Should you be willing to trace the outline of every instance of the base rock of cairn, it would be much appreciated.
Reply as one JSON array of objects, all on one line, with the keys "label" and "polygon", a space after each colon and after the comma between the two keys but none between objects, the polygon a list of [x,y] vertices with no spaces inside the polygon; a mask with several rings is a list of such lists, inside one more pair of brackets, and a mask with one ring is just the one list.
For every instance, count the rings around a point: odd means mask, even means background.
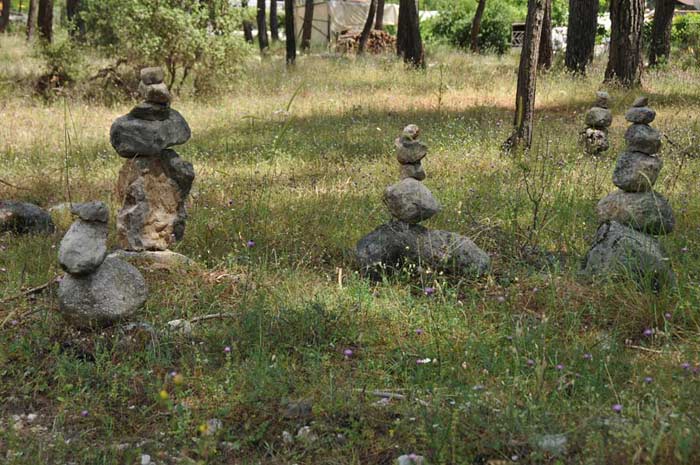
[{"label": "base rock of cairn", "polygon": [[421,183],[425,176],[421,161],[427,154],[427,148],[418,138],[420,131],[416,125],[408,125],[397,141],[397,158],[401,166],[401,181],[387,188],[383,200],[395,220],[382,225],[361,239],[356,246],[356,258],[363,271],[375,277],[385,270],[396,269],[409,262],[432,268],[438,271],[477,277],[486,274],[490,267],[490,257],[468,238],[452,232],[428,229],[416,223],[430,218],[439,212],[441,207],[428,188]]},{"label": "base rock of cairn", "polygon": [[175,242],[183,239],[187,215],[185,206],[195,175],[192,164],[180,158],[176,152],[168,147],[185,143],[191,136],[190,128],[182,116],[170,107],[170,94],[163,81],[163,71],[159,68],[146,68],[141,71],[140,91],[146,102],[138,104],[129,114],[115,120],[110,131],[110,139],[114,148],[120,156],[127,158],[120,172],[116,192],[124,204],[117,217],[117,240],[121,248],[129,251],[166,250]]},{"label": "base rock of cairn", "polygon": [[609,109],[610,97],[607,92],[598,92],[595,106],[586,113],[585,120],[586,129],[582,132],[582,137],[586,153],[596,156],[608,150],[609,148],[608,129],[612,123],[612,113]]}]

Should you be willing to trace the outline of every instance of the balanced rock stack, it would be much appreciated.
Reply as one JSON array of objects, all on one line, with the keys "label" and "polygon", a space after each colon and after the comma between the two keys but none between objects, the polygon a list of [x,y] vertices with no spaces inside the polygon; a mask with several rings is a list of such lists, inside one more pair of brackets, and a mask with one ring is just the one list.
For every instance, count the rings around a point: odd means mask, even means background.
[{"label": "balanced rock stack", "polygon": [[608,129],[612,123],[612,113],[609,108],[610,100],[610,95],[606,92],[601,91],[597,93],[596,104],[586,113],[585,120],[586,128],[583,133],[583,139],[586,153],[595,156],[609,150]]},{"label": "balanced rock stack", "polygon": [[362,270],[376,277],[384,269],[398,268],[406,262],[411,262],[440,271],[476,276],[484,275],[490,267],[490,258],[468,238],[452,232],[428,229],[418,224],[432,217],[440,211],[441,207],[431,192],[422,182],[427,177],[421,162],[427,154],[427,147],[419,139],[420,129],[414,125],[409,125],[404,130],[401,136],[396,140],[397,158],[400,164],[400,181],[385,190],[383,200],[393,218],[391,222],[382,225],[361,239],[356,246],[356,256]]},{"label": "balanced rock stack", "polygon": [[666,198],[653,189],[663,164],[658,155],[661,144],[661,134],[649,125],[655,118],[655,111],[647,106],[647,98],[640,96],[626,114],[626,119],[632,124],[625,133],[626,149],[618,158],[613,175],[613,182],[620,190],[610,194],[598,203],[597,212],[601,223],[594,243],[586,258],[584,271],[591,275],[630,273],[638,280],[651,284],[656,288],[676,282],[668,258],[660,244],[654,236],[672,232],[675,224],[673,212]]},{"label": "balanced rock stack", "polygon": [[58,294],[61,314],[77,326],[83,327],[104,326],[125,318],[131,315],[145,303],[147,296],[147,288],[143,277],[139,271],[131,265],[119,259],[107,257],[108,217],[108,209],[103,202],[90,202],[82,204],[74,205],[71,210],[78,218],[71,226],[61,242],[59,250],[59,263],[67,273],[60,282]]},{"label": "balanced rock stack", "polygon": [[191,136],[191,131],[185,119],[175,110],[170,107],[171,97],[167,87],[163,82],[164,76],[162,68],[146,68],[141,70],[139,90],[145,101],[132,109],[130,113],[115,120],[110,131],[111,144],[120,156],[127,158],[120,172],[116,192],[124,202],[117,218],[117,239],[121,248],[132,251],[165,250],[173,243],[182,239],[184,235],[186,216],[185,204],[195,176],[192,164],[180,158],[170,147],[185,143]]}]

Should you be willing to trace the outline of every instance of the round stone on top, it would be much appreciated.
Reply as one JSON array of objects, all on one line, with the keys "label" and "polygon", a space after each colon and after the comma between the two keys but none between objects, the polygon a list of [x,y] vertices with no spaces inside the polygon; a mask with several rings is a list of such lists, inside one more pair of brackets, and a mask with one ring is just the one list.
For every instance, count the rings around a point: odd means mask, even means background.
[{"label": "round stone on top", "polygon": [[598,91],[596,94],[596,101],[595,106],[598,107],[602,108],[607,109],[609,108],[610,100],[610,96],[608,92],[602,91]]},{"label": "round stone on top", "polygon": [[420,133],[420,129],[417,125],[413,124],[408,124],[403,130],[403,135],[413,140],[415,140],[419,137]]},{"label": "round stone on top", "polygon": [[632,105],[634,107],[644,107],[648,105],[648,97],[644,96],[639,96],[641,97],[636,98]]},{"label": "round stone on top", "polygon": [[140,81],[147,85],[156,84],[161,84],[164,80],[164,73],[161,67],[149,67],[141,69],[140,74]]}]

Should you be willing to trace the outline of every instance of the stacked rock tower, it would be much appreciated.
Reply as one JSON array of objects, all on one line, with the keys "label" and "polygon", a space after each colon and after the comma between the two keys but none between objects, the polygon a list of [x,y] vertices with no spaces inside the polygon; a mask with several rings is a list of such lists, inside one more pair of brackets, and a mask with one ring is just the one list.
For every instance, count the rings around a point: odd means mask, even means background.
[{"label": "stacked rock tower", "polygon": [[595,105],[586,113],[585,120],[586,129],[584,130],[582,135],[586,153],[590,155],[596,156],[608,150],[609,148],[608,129],[612,123],[612,113],[609,108],[610,102],[610,95],[606,92],[600,91],[595,95],[597,96]]},{"label": "stacked rock tower", "polygon": [[640,96],[626,114],[626,120],[632,124],[625,133],[626,149],[618,158],[613,175],[613,183],[620,189],[608,195],[598,203],[597,212],[601,225],[598,230],[596,240],[586,258],[584,269],[590,275],[630,273],[639,280],[648,280],[656,287],[676,282],[668,258],[660,244],[654,236],[671,233],[675,223],[673,212],[666,198],[653,189],[663,164],[658,155],[661,144],[661,134],[649,125],[655,118],[656,112],[647,106],[647,98]]},{"label": "stacked rock tower", "polygon": [[129,317],[145,303],[147,296],[147,288],[143,277],[139,271],[128,263],[116,258],[107,257],[108,218],[109,213],[105,204],[101,202],[88,202],[88,203],[73,205],[71,212],[78,217],[61,241],[59,252],[59,263],[67,273],[60,282],[58,294],[61,314],[79,327],[103,326]]},{"label": "stacked rock tower", "polygon": [[427,177],[421,162],[428,153],[427,146],[419,140],[420,130],[416,125],[410,125],[405,127],[400,137],[396,139],[396,154],[400,167],[400,181],[386,188],[383,198],[384,203],[393,217],[392,221],[379,227],[359,241],[356,247],[356,257],[363,271],[376,276],[383,270],[396,268],[409,261],[441,271],[476,276],[484,275],[490,267],[490,258],[468,238],[448,231],[430,230],[418,224],[432,217],[441,210],[440,205],[431,192],[422,182]]},{"label": "stacked rock tower", "polygon": [[130,113],[115,120],[110,130],[110,142],[119,155],[127,159],[120,172],[117,187],[117,193],[123,204],[117,218],[117,239],[121,248],[131,251],[166,250],[173,243],[183,238],[187,216],[185,206],[195,175],[192,164],[180,158],[176,152],[168,148],[185,143],[191,136],[190,128],[180,113],[170,107],[171,95],[163,81],[164,75],[161,68],[146,68],[141,70],[139,90],[145,101],[133,108]]}]

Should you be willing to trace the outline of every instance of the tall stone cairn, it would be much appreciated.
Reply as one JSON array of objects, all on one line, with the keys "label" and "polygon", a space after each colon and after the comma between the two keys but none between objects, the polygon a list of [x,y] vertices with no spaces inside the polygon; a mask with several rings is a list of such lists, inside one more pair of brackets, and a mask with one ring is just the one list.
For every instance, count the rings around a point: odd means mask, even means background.
[{"label": "tall stone cairn", "polygon": [[361,239],[356,246],[356,258],[363,271],[375,277],[385,270],[398,268],[406,262],[412,262],[438,270],[459,274],[477,276],[485,274],[490,267],[490,257],[468,238],[448,231],[430,230],[418,224],[432,217],[442,209],[432,193],[422,182],[427,176],[421,162],[429,152],[427,146],[419,140],[420,129],[414,124],[405,127],[402,133],[395,141],[397,160],[400,166],[400,181],[386,188],[382,200],[393,218],[390,222],[380,226],[372,232]]},{"label": "tall stone cairn", "polygon": [[164,74],[161,68],[145,68],[141,70],[139,89],[144,101],[133,108],[130,113],[115,120],[110,130],[110,142],[119,155],[127,159],[120,172],[117,184],[117,194],[124,204],[117,215],[117,239],[119,246],[128,251],[166,250],[175,242],[183,239],[187,215],[185,206],[195,175],[192,164],[180,158],[176,152],[168,148],[185,143],[191,136],[191,131],[185,119],[175,110],[170,107],[171,95],[164,81]]},{"label": "tall stone cairn", "polygon": [[586,258],[583,271],[590,275],[630,274],[642,284],[650,284],[656,289],[676,282],[668,257],[655,236],[672,232],[676,223],[673,212],[666,198],[653,189],[663,165],[658,153],[661,146],[661,134],[649,125],[656,117],[655,111],[647,106],[649,102],[645,96],[636,99],[631,109],[625,115],[627,121],[632,123],[625,134],[626,150],[618,157],[612,180],[619,189],[600,200],[596,208],[600,224],[595,241]]},{"label": "tall stone cairn", "polygon": [[609,108],[610,101],[610,97],[608,93],[600,90],[596,95],[597,96],[595,106],[588,110],[585,117],[585,123],[586,127],[582,134],[582,138],[586,153],[593,156],[597,156],[609,149],[608,129],[612,123],[612,113]]}]

